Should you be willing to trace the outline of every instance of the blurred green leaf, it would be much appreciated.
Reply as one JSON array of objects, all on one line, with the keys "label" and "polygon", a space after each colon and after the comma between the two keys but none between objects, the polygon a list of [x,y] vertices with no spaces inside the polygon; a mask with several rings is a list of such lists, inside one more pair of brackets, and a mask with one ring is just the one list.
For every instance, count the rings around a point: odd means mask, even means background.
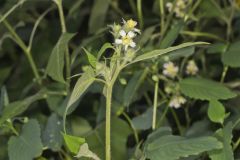
[{"label": "blurred green leaf", "polygon": [[81,145],[85,143],[85,139],[80,137],[73,136],[65,134],[63,134],[64,140],[69,150],[76,155],[77,155],[77,154],[79,151]]},{"label": "blurred green leaf", "polygon": [[150,108],[142,114],[133,118],[132,121],[132,122],[134,126],[137,130],[146,130],[150,128],[151,128],[152,124],[152,115],[153,113],[152,108]]},{"label": "blurred green leaf", "polygon": [[75,34],[65,33],[63,34],[62,34],[57,43],[53,49],[47,65],[46,72],[51,78],[59,82],[65,83],[64,76],[63,77],[64,63],[64,54],[68,45],[68,42],[72,39]]},{"label": "blurred green leaf", "polygon": [[238,41],[230,45],[227,51],[222,54],[222,62],[226,65],[230,66],[231,67],[240,67],[240,53],[239,55],[240,47],[240,41]]},{"label": "blurred green leaf", "polygon": [[7,106],[9,104],[9,100],[7,91],[4,85],[1,89],[0,100],[0,115],[2,115],[2,112],[5,106]]},{"label": "blurred green leaf", "polygon": [[184,25],[184,22],[183,21],[179,21],[177,24],[173,25],[171,29],[168,31],[166,35],[163,39],[160,44],[160,49],[164,49],[171,46],[174,43],[178,36],[180,32]]},{"label": "blurred green leaf", "polygon": [[114,48],[111,43],[105,43],[101,48],[97,54],[97,59],[98,61],[106,50],[112,48],[110,49],[114,49]]},{"label": "blurred green leaf", "polygon": [[214,99],[216,100],[223,99],[228,99],[232,98],[236,96],[236,94],[222,84],[217,82],[206,79],[200,78],[187,78],[180,81],[180,88],[182,93],[187,96],[191,98],[203,100],[210,100]]},{"label": "blurred green leaf", "polygon": [[63,139],[61,134],[62,130],[62,122],[59,117],[55,114],[53,113],[48,119],[45,129],[43,132],[42,138],[44,146],[47,147],[53,151],[59,151],[61,150],[62,142],[63,144]]},{"label": "blurred green leaf", "polygon": [[104,0],[106,1],[98,0],[94,0],[94,4],[91,11],[89,22],[88,24],[89,28],[89,33],[94,33],[98,31],[98,30],[104,26],[104,22],[106,17],[106,14],[110,4],[110,0]]},{"label": "blurred green leaf", "polygon": [[22,113],[26,110],[27,110],[30,105],[34,102],[36,101],[44,98],[44,93],[43,95],[41,91],[40,93],[38,93],[34,95],[24,99],[25,100],[17,101],[13,102],[6,106],[3,111],[2,114],[2,116],[0,118],[0,125],[6,121],[6,120]]},{"label": "blurred green leaf", "polygon": [[209,152],[209,153],[211,160],[234,160],[234,157],[232,147],[231,145],[232,141],[232,134],[233,126],[231,122],[229,122],[224,128],[217,131],[216,134],[217,139],[223,143],[223,148],[221,149],[216,150]]},{"label": "blurred green leaf", "polygon": [[216,138],[212,137],[208,137],[188,138],[178,136],[170,135],[169,130],[166,130],[166,128],[162,128],[165,130],[161,130],[161,129],[157,131],[157,137],[156,135],[151,137],[152,140],[146,141],[148,142],[145,147],[145,149],[146,157],[152,160],[163,160],[161,159],[168,160],[177,160],[181,158],[182,157],[187,157],[191,155],[197,155],[203,152],[208,151],[215,149],[219,149],[222,148],[222,145]]},{"label": "blurred green leaf", "polygon": [[218,53],[224,53],[227,49],[228,45],[227,47],[227,44],[223,43],[217,43],[209,45],[209,47],[207,51],[207,53],[211,54]]},{"label": "blurred green leaf", "polygon": [[219,123],[223,124],[225,117],[225,109],[224,107],[219,101],[215,100],[210,100],[208,110],[208,116],[212,122]]},{"label": "blurred green leaf", "polygon": [[18,136],[12,136],[9,141],[8,144],[8,151],[9,159],[12,160],[31,160],[41,155],[43,146],[41,142],[40,136],[41,132],[40,131],[40,127],[37,121],[38,120],[31,119],[25,124],[24,125],[22,129],[22,133]]},{"label": "blurred green leaf", "polygon": [[1,74],[0,79],[0,86],[3,84],[6,79],[6,77],[7,79],[10,74],[12,68],[10,67],[4,67],[6,68],[1,68],[0,71],[0,76]]}]

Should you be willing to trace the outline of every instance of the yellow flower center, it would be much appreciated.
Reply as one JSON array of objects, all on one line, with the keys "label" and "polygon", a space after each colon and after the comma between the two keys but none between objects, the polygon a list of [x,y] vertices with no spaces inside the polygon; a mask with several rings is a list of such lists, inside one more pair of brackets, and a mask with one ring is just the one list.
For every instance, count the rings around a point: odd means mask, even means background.
[{"label": "yellow flower center", "polygon": [[132,39],[128,36],[124,36],[123,38],[122,36],[122,44],[125,45],[129,45],[131,43]]},{"label": "yellow flower center", "polygon": [[130,29],[135,27],[137,24],[137,22],[131,19],[127,21],[126,24],[127,28],[131,28]]}]

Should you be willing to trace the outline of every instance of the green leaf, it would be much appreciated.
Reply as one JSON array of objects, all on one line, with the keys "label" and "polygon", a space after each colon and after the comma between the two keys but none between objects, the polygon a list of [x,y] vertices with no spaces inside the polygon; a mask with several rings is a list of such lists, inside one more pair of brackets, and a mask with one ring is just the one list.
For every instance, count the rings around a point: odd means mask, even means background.
[{"label": "green leaf", "polygon": [[225,117],[225,109],[224,107],[219,101],[215,100],[210,100],[208,110],[208,116],[212,122],[220,123],[223,124]]},{"label": "green leaf", "polygon": [[56,114],[52,114],[48,119],[45,130],[44,131],[42,136],[43,144],[47,147],[53,151],[60,151],[62,146],[63,140],[61,133],[63,127],[62,126],[62,122]]},{"label": "green leaf", "polygon": [[134,124],[135,129],[142,130],[146,130],[150,128],[151,128],[152,122],[152,118],[153,112],[152,108],[149,108],[147,111],[140,115],[133,118],[132,120],[133,126]]},{"label": "green leaf", "polygon": [[133,97],[135,94],[141,83],[143,82],[147,75],[148,71],[148,69],[146,69],[142,71],[135,72],[130,80],[127,85],[124,91],[123,96],[123,105],[125,106],[129,106]]},{"label": "green leaf", "polygon": [[84,48],[83,49],[87,55],[88,59],[88,60],[90,64],[93,68],[96,68],[97,58],[93,55],[87,50]]},{"label": "green leaf", "polygon": [[172,47],[166,48],[168,49],[163,49],[151,51],[138,56],[130,63],[126,65],[132,64],[137,62],[151,59],[156,57],[161,56],[165,54],[170,53],[177,50],[188,47],[192,46],[201,45],[205,45],[209,43],[203,42],[194,42],[192,43],[184,43],[180,45]]},{"label": "green leaf", "polygon": [[2,83],[4,83],[4,82],[9,75],[10,75],[12,67],[7,67],[5,68],[1,68],[0,71],[0,76],[1,74],[0,79],[0,85],[1,87]]},{"label": "green leaf", "polygon": [[227,47],[227,44],[223,43],[214,43],[216,44],[211,44],[207,50],[207,53],[211,54],[220,53],[224,53],[227,49],[228,45]]},{"label": "green leaf", "polygon": [[[152,133],[150,136],[147,141],[145,148],[146,157],[152,160],[177,160],[181,158],[190,156],[191,155],[197,155],[203,152],[222,148],[222,145],[216,138],[212,137],[208,137],[188,138],[178,136],[170,135],[169,131],[166,127],[164,130],[160,129],[161,130],[157,130],[157,133],[152,135]],[[150,137],[151,140],[149,140]]]},{"label": "green leaf", "polygon": [[222,54],[222,62],[226,65],[230,66],[231,67],[240,67],[240,53],[239,55],[240,47],[240,41],[238,41],[230,45],[227,51]]},{"label": "green leaf", "polygon": [[65,33],[63,34],[62,34],[57,43],[53,49],[50,57],[48,63],[46,70],[46,74],[47,74],[53,79],[59,82],[65,83],[64,76],[63,77],[64,63],[64,54],[66,51],[68,44],[68,42],[72,39],[75,34]]},{"label": "green leaf", "polygon": [[97,59],[98,61],[106,50],[112,48],[110,49],[114,49],[114,48],[111,43],[105,43],[101,48],[97,54]]},{"label": "green leaf", "polygon": [[187,78],[180,81],[180,88],[182,93],[188,97],[203,100],[209,100],[213,99],[217,100],[222,99],[228,99],[232,98],[236,96],[237,95],[222,84],[217,82],[206,79],[200,78]]},{"label": "green leaf", "polygon": [[34,102],[36,101],[44,98],[44,95],[42,93],[38,93],[30,97],[23,99],[25,100],[17,101],[13,102],[6,106],[3,111],[2,116],[0,118],[0,126],[8,119],[18,115],[22,113],[26,110],[27,110],[30,105]]},{"label": "green leaf", "polygon": [[179,21],[177,24],[173,25],[171,29],[170,28],[170,32],[169,30],[166,35],[163,39],[160,44],[160,48],[163,49],[169,47],[174,43],[178,36],[180,32],[184,25],[184,22],[183,21]]},{"label": "green leaf", "polygon": [[151,35],[152,37],[154,30],[155,32],[156,26],[152,26],[147,28],[146,28],[142,34],[141,35],[140,39],[138,43],[139,43],[139,46],[143,46],[149,42],[149,39],[151,39]]},{"label": "green leaf", "polygon": [[68,148],[72,153],[77,154],[79,151],[81,145],[85,143],[85,139],[80,137],[73,136],[65,134],[63,134],[64,140]]},{"label": "green leaf", "polygon": [[95,0],[94,2],[94,6],[92,8],[91,12],[88,27],[89,25],[89,33],[94,33],[100,29],[100,28],[104,26],[104,23],[106,16],[107,11],[109,7],[110,2],[109,0],[105,0],[104,2],[101,0]]},{"label": "green leaf", "polygon": [[2,115],[2,112],[5,106],[7,106],[9,104],[9,100],[7,91],[5,86],[4,85],[1,89],[0,100],[0,115]]},{"label": "green leaf", "polygon": [[8,144],[8,151],[9,159],[12,160],[31,160],[41,155],[43,146],[42,145],[40,137],[40,127],[37,121],[33,119],[31,119],[25,124],[24,125],[22,129],[22,134],[21,132],[20,136],[12,136],[9,141]]},{"label": "green leaf", "polygon": [[[127,123],[119,118],[113,117],[111,120],[111,121],[113,125],[111,127],[111,141],[112,159],[115,160],[123,160],[127,159],[127,149],[126,147],[127,143],[127,139],[130,133],[131,133],[131,129]],[[100,157],[98,158],[104,159],[105,147],[105,123],[101,123],[93,132],[86,137],[86,140],[88,144],[90,149]]]},{"label": "green leaf", "polygon": [[216,135],[217,139],[221,141],[223,144],[223,148],[221,149],[216,150],[209,152],[209,153],[211,160],[234,160],[233,150],[231,145],[232,139],[232,134],[233,126],[231,122],[224,127],[224,128],[217,131]]},{"label": "green leaf", "polygon": [[64,127],[65,125],[66,117],[69,109],[85,92],[95,80],[95,74],[93,69],[89,67],[82,75],[78,80],[75,85],[70,97],[69,101],[68,101],[64,114],[63,119]]}]

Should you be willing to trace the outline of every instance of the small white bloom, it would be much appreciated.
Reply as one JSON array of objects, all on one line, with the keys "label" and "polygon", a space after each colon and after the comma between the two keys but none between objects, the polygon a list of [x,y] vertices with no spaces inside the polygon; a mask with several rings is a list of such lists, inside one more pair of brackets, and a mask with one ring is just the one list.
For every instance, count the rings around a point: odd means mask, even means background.
[{"label": "small white bloom", "polygon": [[191,60],[189,61],[188,62],[186,69],[186,73],[189,75],[196,75],[199,70],[195,62],[196,61]]},{"label": "small white bloom", "polygon": [[171,2],[167,2],[166,5],[167,8],[169,12],[171,12],[173,8],[173,4]]},{"label": "small white bloom", "polygon": [[171,78],[175,78],[179,70],[180,69],[176,66],[175,66],[173,62],[166,62],[168,63],[164,63],[163,68],[164,68],[163,73],[165,75]]},{"label": "small white bloom", "polygon": [[166,7],[170,13],[172,11],[175,13],[176,17],[180,18],[184,17],[185,13],[185,10],[187,6],[187,2],[189,1],[186,0],[177,0],[176,3],[175,7],[173,9],[173,3],[170,2],[166,3]]},{"label": "small white bloom", "polygon": [[119,33],[121,37],[119,38],[121,39],[115,39],[115,43],[119,45],[120,44],[122,44],[123,45],[125,50],[127,50],[129,46],[132,48],[136,47],[136,44],[133,40],[134,36],[135,38],[135,33],[134,33],[131,31],[130,30],[127,34],[124,30],[121,30]]},{"label": "small white bloom", "polygon": [[176,109],[180,107],[181,107],[182,104],[186,103],[186,99],[184,97],[180,96],[176,96],[172,97],[169,103],[169,106],[173,108],[177,108]]}]

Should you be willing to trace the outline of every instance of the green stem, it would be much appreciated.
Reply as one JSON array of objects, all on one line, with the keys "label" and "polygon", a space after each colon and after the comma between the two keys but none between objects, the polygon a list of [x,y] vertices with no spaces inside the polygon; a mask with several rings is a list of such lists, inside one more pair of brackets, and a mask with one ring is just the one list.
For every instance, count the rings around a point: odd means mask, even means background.
[{"label": "green stem", "polygon": [[180,133],[181,136],[183,133],[182,129],[179,118],[178,117],[174,109],[172,108],[170,108],[171,111],[176,123],[178,129]]},{"label": "green stem", "polygon": [[237,149],[240,144],[240,137],[236,142],[235,144],[234,142],[233,149],[235,151]]},{"label": "green stem", "polygon": [[112,86],[111,83],[108,87],[107,85],[106,101],[106,118],[105,135],[105,145],[106,149],[105,150],[105,154],[106,160],[111,160],[111,109],[112,93]]},{"label": "green stem", "polygon": [[3,23],[5,26],[9,31],[13,37],[16,43],[18,44],[25,54],[29,62],[32,69],[34,75],[36,79],[38,84],[41,85],[42,83],[40,76],[37,69],[36,65],[34,61],[31,53],[28,48],[22,40],[18,35],[10,24],[5,20],[3,20]]},{"label": "green stem", "polygon": [[[65,53],[66,69],[66,90],[69,94],[70,81],[72,80],[70,79],[71,73],[71,69],[70,60],[71,62],[70,57],[69,49],[67,46]],[[67,31],[65,20],[63,9],[62,2],[62,0],[58,0],[60,1],[56,2],[58,8],[60,19],[61,26],[62,30],[62,34],[66,33]]]},{"label": "green stem", "polygon": [[158,93],[159,83],[158,79],[155,83],[154,96],[153,112],[152,127],[153,130],[157,129],[156,128],[156,120],[157,114],[158,100]]},{"label": "green stem", "polygon": [[138,134],[129,116],[124,112],[122,112],[122,114],[126,119],[130,125],[133,131],[134,135],[134,137],[137,145],[139,143],[139,139]]},{"label": "green stem", "polygon": [[165,22],[164,24],[165,17],[165,15],[164,12],[165,14],[164,7],[164,0],[159,0],[160,15],[161,17],[161,36],[163,36],[164,32],[163,34],[164,31]]},{"label": "green stem", "polygon": [[220,82],[223,83],[224,83],[225,78],[229,67],[228,66],[224,66],[224,67],[221,78]]},{"label": "green stem", "polygon": [[143,30],[143,21],[142,8],[142,0],[137,0],[137,7],[138,17],[140,25],[140,29]]}]

